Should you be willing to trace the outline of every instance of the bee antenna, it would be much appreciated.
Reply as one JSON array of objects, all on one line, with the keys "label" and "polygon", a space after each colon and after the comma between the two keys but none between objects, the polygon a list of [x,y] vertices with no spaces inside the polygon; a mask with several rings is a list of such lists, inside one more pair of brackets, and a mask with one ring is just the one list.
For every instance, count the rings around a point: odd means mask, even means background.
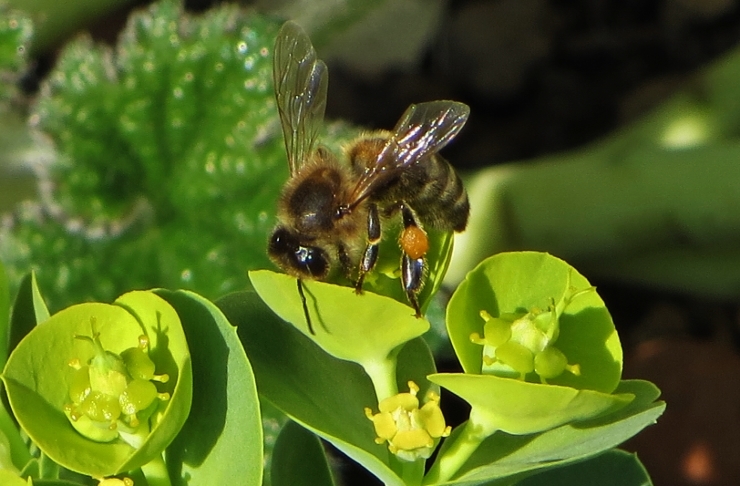
[{"label": "bee antenna", "polygon": [[300,296],[305,317],[309,332],[313,335],[315,335],[310,316],[305,295],[303,288],[302,281],[299,277],[297,280],[297,286],[298,292]]}]

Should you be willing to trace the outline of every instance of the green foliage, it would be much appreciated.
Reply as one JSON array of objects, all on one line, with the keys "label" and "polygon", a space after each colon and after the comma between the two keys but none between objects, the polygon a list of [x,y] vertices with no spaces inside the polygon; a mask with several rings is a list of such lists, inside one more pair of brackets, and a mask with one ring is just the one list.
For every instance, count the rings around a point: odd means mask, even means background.
[{"label": "green foliage", "polygon": [[[260,396],[284,412],[296,422],[308,428],[366,467],[384,481],[397,484],[399,480],[392,469],[392,460],[386,448],[375,443],[372,424],[363,413],[364,407],[374,407],[377,403],[373,382],[359,365],[332,357],[302,332],[278,317],[264,304],[255,292],[240,292],[225,297],[217,303],[230,321],[237,326],[240,337],[254,369]],[[431,355],[424,341],[417,338],[407,343],[396,357],[396,374],[386,368],[385,386],[406,390],[408,381],[412,380],[421,385],[423,395],[433,386],[424,377],[435,370]],[[324,284],[338,291],[335,297],[345,298],[343,288]],[[404,317],[413,312],[409,307],[404,307]],[[388,385],[388,375],[395,383]],[[279,286],[275,292],[284,291]]]},{"label": "green foliage", "polygon": [[110,300],[126,289],[157,286],[194,288],[211,298],[247,286],[247,269],[269,265],[263,247],[274,222],[275,195],[287,176],[287,165],[273,101],[271,74],[271,55],[276,23],[232,6],[213,10],[200,17],[184,16],[177,1],[164,1],[132,16],[115,50],[93,44],[85,37],[67,45],[41,94],[31,119],[34,125],[52,136],[58,148],[58,159],[42,170],[50,185],[41,202],[17,209],[13,228],[2,228],[0,252],[15,283],[32,267],[39,269],[37,275],[52,309],[82,300]]},{"label": "green foliage", "polygon": [[[14,93],[16,80],[22,68],[25,64],[28,47],[32,32],[32,25],[28,18],[19,12],[9,10],[4,2],[0,2],[0,103],[6,102]],[[0,104],[0,114],[4,110]]]}]

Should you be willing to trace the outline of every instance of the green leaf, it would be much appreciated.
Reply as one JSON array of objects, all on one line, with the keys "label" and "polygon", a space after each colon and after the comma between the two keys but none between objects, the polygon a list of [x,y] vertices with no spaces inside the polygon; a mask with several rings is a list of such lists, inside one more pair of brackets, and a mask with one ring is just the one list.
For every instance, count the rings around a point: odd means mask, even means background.
[{"label": "green leaf", "polygon": [[22,470],[32,458],[30,453],[20,434],[17,426],[8,412],[4,403],[0,403],[0,470]]},{"label": "green leaf", "polygon": [[[370,380],[361,367],[354,363],[338,359],[328,354],[304,334],[275,316],[255,292],[242,292],[227,296],[216,302],[230,321],[238,326],[238,333],[254,369],[259,394],[293,419],[329,442],[366,468],[387,484],[400,485],[404,481],[392,470],[390,454],[386,446],[376,444],[372,423],[364,414],[364,407],[375,409],[378,403]],[[431,385],[426,379],[427,374],[434,372],[434,363],[428,348],[421,338],[417,338],[406,344],[398,354],[396,387],[406,390],[408,381],[412,380],[420,386],[419,396],[425,396]],[[390,299],[390,305],[401,305]],[[351,315],[359,314],[356,309]],[[369,294],[359,298],[369,298]]]},{"label": "green leaf", "polygon": [[[2,329],[3,336],[7,336],[8,341],[1,350],[13,351],[21,340],[39,323],[49,319],[49,314],[36,283],[35,276],[33,272],[24,277],[13,305],[8,327]],[[25,470],[32,458],[16,424],[3,403],[0,407],[0,431],[4,436],[8,443],[13,464],[16,468]],[[0,315],[0,320],[9,314],[7,310]],[[0,362],[5,366],[6,360],[4,359]],[[0,271],[0,280],[2,280],[2,271]],[[0,292],[0,300],[3,293]]]},{"label": "green leaf", "polygon": [[46,321],[50,315],[39,290],[34,271],[24,277],[20,284],[13,308],[8,335],[9,339],[7,348],[10,353],[26,335],[36,326],[40,323]]},{"label": "green leaf", "polygon": [[[192,390],[192,373],[187,345],[177,313],[166,302],[149,292],[132,292],[119,298],[114,305],[94,303],[76,305],[63,310],[36,326],[18,345],[9,358],[2,376],[14,414],[23,429],[40,449],[57,463],[71,470],[94,476],[104,476],[137,468],[159,455],[180,429],[189,412]],[[150,356],[157,366],[157,372],[166,372],[171,379],[159,388],[171,394],[170,401],[158,403],[158,411],[151,418],[151,431],[136,448],[121,440],[108,443],[96,443],[84,437],[72,428],[64,412],[65,405],[70,402],[68,384],[71,369],[68,364],[75,357],[85,364],[95,353],[88,341],[75,339],[76,335],[91,335],[91,318],[95,319],[104,349],[117,354],[136,345],[142,332],[148,336],[150,344]]]},{"label": "green leaf", "polygon": [[[631,380],[621,382],[614,393],[632,394],[636,397],[634,401],[617,412],[588,421],[565,425],[536,435],[515,436],[499,432],[485,439],[447,484],[484,484],[506,478],[501,484],[510,484],[512,476],[521,478],[536,471],[577,462],[597,455],[616,446],[636,434],[645,427],[654,423],[665,409],[665,403],[656,400],[660,391],[649,382]],[[440,456],[462,430],[462,426],[455,429],[443,445]],[[439,484],[431,478],[426,478],[424,485]]]},{"label": "green leaf", "polygon": [[10,304],[9,287],[6,273],[1,261],[0,264],[0,366],[4,366],[9,352],[8,346],[10,330],[9,325]]},{"label": "green leaf", "polygon": [[193,375],[191,358],[187,339],[178,312],[164,300],[152,292],[144,291],[135,291],[122,295],[113,304],[123,307],[137,320],[150,340],[150,356],[155,364],[162,363],[162,369],[157,368],[158,373],[168,373],[170,380],[164,387],[172,395],[168,402],[160,402],[156,419],[146,440],[116,473],[133,470],[159,456],[181,430],[190,412],[193,394]]},{"label": "green leaf", "polygon": [[177,311],[190,346],[193,365],[193,400],[190,414],[181,431],[167,450],[167,466],[174,484],[188,484],[192,486],[228,483],[238,476],[240,485],[261,485],[263,464],[261,415],[253,371],[234,328],[214,304],[191,292],[158,290],[157,294],[168,302]]},{"label": "green leaf", "polygon": [[335,485],[322,444],[318,437],[303,427],[291,421],[284,426],[279,436],[274,448],[271,477],[273,486],[321,486],[326,485],[331,486]]},{"label": "green leaf", "polygon": [[[565,262],[546,253],[530,252],[500,253],[487,259],[470,272],[452,296],[447,311],[447,327],[454,348],[466,373],[480,373],[482,365],[482,346],[471,341],[471,333],[483,334],[484,321],[479,314],[485,310],[495,318],[502,314],[527,312],[535,308],[545,309],[553,299],[557,303],[571,289],[578,291],[591,287],[590,283],[572,267]],[[575,297],[565,308],[559,320],[560,330],[556,345],[565,355],[569,363],[580,365],[580,375],[565,372],[556,378],[548,379],[547,383],[610,393],[620,380],[622,365],[622,350],[613,322],[602,300],[594,290]]]},{"label": "green leaf", "polygon": [[0,483],[6,486],[28,486],[33,483],[31,483],[21,478],[16,474],[8,470],[0,469]]},{"label": "green leaf", "polygon": [[358,295],[352,288],[314,281],[302,281],[308,308],[316,335],[311,335],[308,331],[300,296],[297,290],[297,281],[295,277],[266,270],[249,272],[254,288],[266,304],[280,317],[311,338],[328,353],[338,358],[362,364],[385,359],[398,346],[426,332],[430,326],[426,320],[415,318],[411,308],[392,299],[368,292]]},{"label": "green leaf", "polygon": [[590,460],[559,468],[555,468],[528,478],[518,483],[518,486],[585,486],[598,484],[600,486],[652,486],[652,482],[647,472],[635,454],[615,449],[612,449]]}]

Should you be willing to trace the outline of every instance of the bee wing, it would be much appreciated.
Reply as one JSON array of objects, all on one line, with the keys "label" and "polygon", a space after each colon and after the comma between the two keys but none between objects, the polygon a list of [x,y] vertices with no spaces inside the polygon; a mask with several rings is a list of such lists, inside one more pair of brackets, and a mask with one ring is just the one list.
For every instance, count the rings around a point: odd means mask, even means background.
[{"label": "bee wing", "polygon": [[323,61],[319,60],[309,38],[300,26],[289,20],[281,28],[277,35],[274,53],[273,74],[277,106],[283,131],[285,145],[290,167],[291,176],[295,174],[312,150],[322,124],[326,105],[328,80],[327,68]]},{"label": "bee wing", "polygon": [[451,101],[435,101],[411,105],[406,111],[397,124],[372,166],[366,168],[351,194],[349,208],[353,207],[390,179],[397,176],[400,171],[421,161],[426,157],[439,151],[456,136],[467,120],[470,110],[468,106],[462,103]]}]

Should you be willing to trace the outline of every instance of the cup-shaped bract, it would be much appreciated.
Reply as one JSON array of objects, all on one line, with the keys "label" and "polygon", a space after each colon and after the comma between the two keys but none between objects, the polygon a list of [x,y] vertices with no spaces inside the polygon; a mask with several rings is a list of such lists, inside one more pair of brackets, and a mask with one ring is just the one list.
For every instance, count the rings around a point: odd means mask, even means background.
[{"label": "cup-shaped bract", "polygon": [[[123,295],[112,304],[90,303],[72,306],[57,313],[35,327],[18,345],[10,356],[2,375],[14,415],[23,429],[47,456],[66,468],[95,477],[101,477],[135,469],[157,457],[174,438],[187,417],[192,399],[192,374],[189,351],[178,315],[168,303],[151,292],[136,291]],[[149,372],[151,365],[133,349],[145,352],[141,337],[146,335],[146,353],[159,377],[166,374],[169,379],[152,384]],[[71,410],[78,419],[73,426],[69,418]],[[113,408],[120,412],[120,417],[110,418]]]},{"label": "cup-shaped bract", "polygon": [[546,253],[530,252],[501,253],[488,259],[470,272],[451,298],[447,312],[448,332],[465,374],[437,374],[429,377],[431,381],[459,395],[473,406],[471,417],[488,434],[501,430],[514,434],[536,433],[565,423],[586,419],[621,408],[633,399],[629,394],[611,395],[621,378],[622,350],[612,320],[603,302],[589,282],[570,265]]}]

